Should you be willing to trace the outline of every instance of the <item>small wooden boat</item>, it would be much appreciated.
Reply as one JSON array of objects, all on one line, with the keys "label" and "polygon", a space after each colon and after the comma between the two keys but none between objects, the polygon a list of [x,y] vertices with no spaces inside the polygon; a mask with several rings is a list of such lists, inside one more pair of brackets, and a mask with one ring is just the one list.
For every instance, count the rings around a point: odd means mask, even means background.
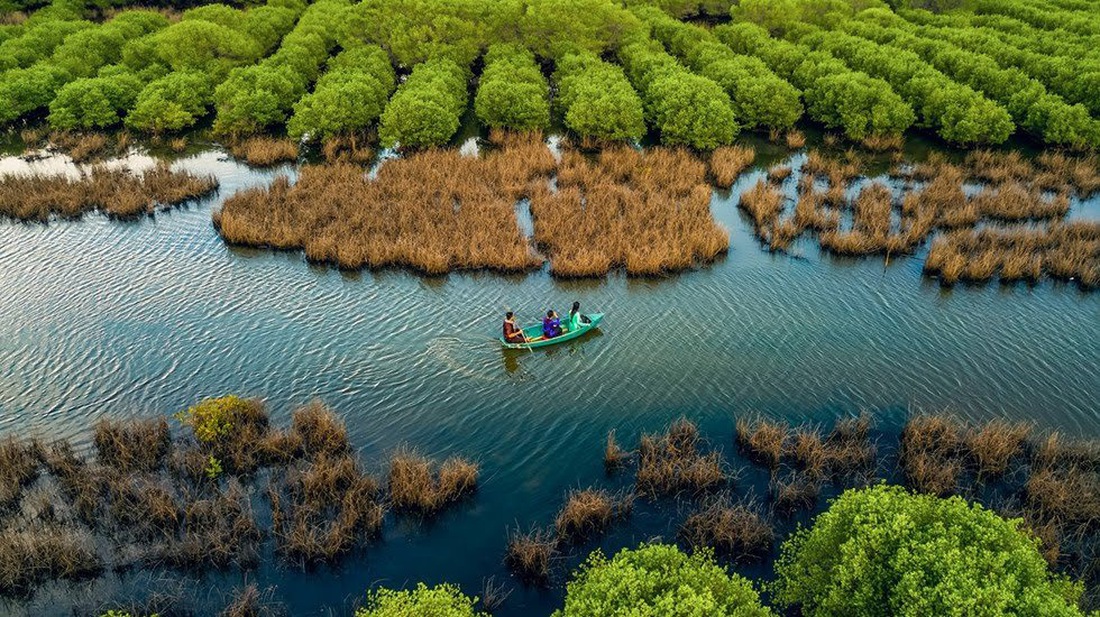
[{"label": "small wooden boat", "polygon": [[525,343],[509,343],[502,337],[498,337],[504,348],[513,349],[535,349],[553,345],[575,339],[596,328],[602,319],[603,313],[585,314],[590,321],[583,324],[575,330],[565,330],[558,336],[547,339],[543,335],[542,323],[524,327],[523,331],[529,341]]}]

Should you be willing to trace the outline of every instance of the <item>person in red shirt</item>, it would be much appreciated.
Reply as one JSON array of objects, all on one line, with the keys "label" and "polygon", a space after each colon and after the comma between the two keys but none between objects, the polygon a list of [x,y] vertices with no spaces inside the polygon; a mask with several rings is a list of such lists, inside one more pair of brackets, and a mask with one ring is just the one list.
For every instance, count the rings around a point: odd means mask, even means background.
[{"label": "person in red shirt", "polygon": [[513,343],[528,343],[527,337],[519,326],[515,322],[513,311],[507,311],[503,326],[503,335],[506,342]]}]

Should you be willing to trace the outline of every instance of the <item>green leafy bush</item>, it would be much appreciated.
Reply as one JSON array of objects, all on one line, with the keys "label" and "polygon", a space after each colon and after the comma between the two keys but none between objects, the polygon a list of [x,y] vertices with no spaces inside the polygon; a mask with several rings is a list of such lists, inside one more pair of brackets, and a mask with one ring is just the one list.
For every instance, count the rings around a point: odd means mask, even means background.
[{"label": "green leafy bush", "polygon": [[699,149],[712,149],[732,142],[739,129],[729,97],[724,90],[711,80],[689,72],[652,40],[644,38],[618,49],[618,55],[632,84],[642,93],[647,120],[660,131],[662,143],[673,145],[686,145]]},{"label": "green leafy bush", "polygon": [[207,443],[213,442],[227,435],[233,430],[236,420],[243,414],[254,408],[256,402],[234,395],[228,395],[220,397],[204,399],[186,410],[176,413],[175,418],[182,424],[191,428],[195,436],[200,442]]},{"label": "green leafy bush", "polygon": [[621,67],[605,62],[593,54],[586,52],[577,54],[569,54],[558,60],[554,77],[557,87],[556,106],[562,113],[565,125],[580,136],[606,141],[639,140],[646,132],[642,101],[626,77]]},{"label": "green leafy bush", "polygon": [[465,596],[456,585],[443,584],[430,588],[420,582],[414,590],[405,590],[379,589],[368,594],[366,606],[357,610],[354,617],[489,617],[486,613],[475,611],[474,605],[478,599]]},{"label": "green leafy bush", "polygon": [[871,488],[844,492],[808,529],[801,529],[782,545],[773,598],[784,606],[798,606],[806,616],[861,615],[925,616],[930,615],[1082,615],[1075,605],[1082,588],[1050,573],[1034,539],[1018,528],[1019,520],[1004,520],[994,513],[956,497],[948,499],[912,494],[900,487],[881,485]]},{"label": "green leafy bush", "polygon": [[317,81],[314,91],[300,99],[294,106],[294,112],[287,126],[289,135],[297,139],[307,135],[322,139],[366,129],[380,117],[395,87],[396,77],[388,54],[378,45],[360,45],[344,51],[329,61],[327,72]]},{"label": "green leafy bush", "polygon": [[120,123],[126,110],[132,107],[142,89],[142,81],[127,69],[103,76],[77,79],[61,87],[50,105],[49,123],[52,128],[63,130],[88,129],[100,129],[114,126]]},{"label": "green leafy bush", "polygon": [[766,617],[774,614],[761,604],[759,595],[750,582],[718,565],[707,552],[699,552],[689,556],[673,545],[645,544],[634,550],[622,550],[609,560],[598,550],[591,555],[568,584],[564,608],[555,612],[553,617],[606,617],[610,616],[669,617],[705,616],[710,617]]},{"label": "green leafy bush", "polygon": [[474,106],[478,119],[487,126],[525,131],[548,128],[550,120],[549,86],[530,51],[517,45],[497,44],[490,47],[485,57],[485,68],[481,75]]},{"label": "green leafy bush", "polygon": [[84,21],[53,20],[40,23],[32,27],[25,27],[20,36],[11,38],[0,44],[0,72],[18,68],[26,68],[38,61],[49,57],[66,38],[80,31],[95,27],[90,22]]},{"label": "green leafy bush", "polygon": [[841,129],[850,138],[858,140],[874,135],[899,135],[913,124],[915,117],[912,107],[885,81],[852,69],[826,52],[814,51],[804,46],[771,37],[764,28],[749,22],[719,26],[712,31],[716,38],[738,53],[754,55],[762,60],[774,71],[802,90],[808,116],[828,127]]},{"label": "green leafy bush", "polygon": [[164,76],[151,82],[140,92],[132,109],[125,120],[127,126],[133,129],[155,133],[175,131],[191,126],[206,113],[208,108],[213,101],[213,88],[210,76],[196,71],[177,71]]},{"label": "green leafy bush", "polygon": [[460,125],[460,118],[467,106],[466,71],[450,60],[445,58],[425,62],[416,66],[405,82],[399,87],[382,114],[379,127],[379,138],[383,146],[390,147],[397,145],[413,148],[443,145],[454,135]]},{"label": "green leafy bush", "polygon": [[631,10],[653,29],[653,36],[662,42],[668,49],[697,73],[717,83],[729,95],[737,121],[746,128],[790,128],[803,114],[799,91],[791,84],[774,73],[760,59],[735,53],[715,39],[709,31],[701,27],[679,21],[652,7],[638,7]]},{"label": "green leafy bush", "polygon": [[217,113],[214,130],[224,134],[244,134],[257,132],[272,125],[285,123],[295,103],[306,94],[308,87],[317,77],[323,64],[336,44],[336,35],[346,15],[350,3],[346,0],[321,0],[309,6],[275,53],[256,65],[234,69],[226,80],[216,88],[214,96]]}]

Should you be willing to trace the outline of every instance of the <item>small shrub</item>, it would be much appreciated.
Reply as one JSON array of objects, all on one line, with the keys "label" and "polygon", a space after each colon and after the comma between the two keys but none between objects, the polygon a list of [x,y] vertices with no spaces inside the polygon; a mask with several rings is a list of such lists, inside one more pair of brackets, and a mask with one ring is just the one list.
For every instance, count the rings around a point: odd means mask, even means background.
[{"label": "small shrub", "polygon": [[554,612],[554,617],[604,617],[608,615],[692,614],[713,616],[762,617],[771,616],[772,612],[761,604],[758,594],[750,582],[715,563],[708,551],[702,550],[690,556],[671,545],[644,544],[633,550],[624,549],[609,560],[597,549],[577,571],[568,584],[564,608]]},{"label": "small shrub", "polygon": [[471,598],[464,595],[456,585],[443,584],[430,588],[420,582],[414,590],[395,590],[382,588],[369,593],[364,607],[356,610],[355,617],[410,617],[414,616],[435,617],[489,617],[486,613],[475,611],[474,606],[477,602],[477,598]]},{"label": "small shrub", "polygon": [[233,431],[235,422],[239,416],[260,403],[255,400],[245,399],[234,394],[221,397],[204,399],[186,410],[177,413],[175,417],[182,424],[191,428],[196,438],[201,442],[208,443],[213,442],[228,435]]},{"label": "small shrub", "polygon": [[782,547],[773,598],[782,607],[796,607],[806,617],[846,614],[917,616],[973,613],[1081,615],[1075,604],[1083,588],[1051,573],[1032,536],[1018,528],[1018,522],[1005,520],[990,511],[956,497],[946,499],[910,493],[899,487],[880,485],[871,488],[844,492],[810,527],[796,532]]}]

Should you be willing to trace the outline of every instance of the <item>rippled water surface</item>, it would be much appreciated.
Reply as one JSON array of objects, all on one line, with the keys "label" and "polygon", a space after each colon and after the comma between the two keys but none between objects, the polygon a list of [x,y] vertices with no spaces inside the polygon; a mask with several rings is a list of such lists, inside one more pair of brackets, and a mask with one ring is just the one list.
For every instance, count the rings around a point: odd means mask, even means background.
[{"label": "rippled water surface", "polygon": [[[1100,437],[1100,297],[1063,284],[942,288],[921,276],[922,255],[891,259],[841,260],[822,255],[806,240],[788,256],[762,252],[734,204],[748,176],[729,194],[716,194],[712,211],[731,231],[731,252],[719,264],[661,280],[556,281],[543,272],[511,277],[476,273],[426,279],[398,271],[350,274],[307,264],[301,254],[231,249],[222,244],[209,222],[212,209],[240,187],[262,184],[287,169],[256,172],[209,150],[176,163],[219,176],[220,195],[147,221],[120,223],[98,217],[40,225],[0,222],[0,433],[70,438],[86,449],[94,419],[171,413],[204,396],[233,392],[266,397],[278,424],[286,420],[292,407],[319,396],[346,417],[353,442],[370,463],[404,442],[437,456],[458,452],[481,460],[484,481],[477,497],[432,525],[390,524],[382,541],[340,568],[305,574],[266,567],[248,579],[278,587],[276,596],[298,615],[341,606],[371,584],[453,581],[475,595],[487,575],[508,581],[501,561],[507,526],[548,523],[567,489],[602,481],[602,440],[612,427],[627,444],[682,414],[696,420],[710,437],[731,451],[732,415],[751,410],[801,420],[831,421],[837,414],[876,409],[884,424],[898,424],[908,409],[951,410],[968,417],[1025,419],[1078,434]],[[544,352],[505,352],[494,342],[502,312],[510,307],[527,321],[551,305],[563,313],[573,300],[607,315],[599,333]],[[559,601],[561,589],[539,592],[517,588],[500,615],[544,614]],[[609,549],[635,543],[653,533],[643,520],[604,541]],[[1097,198],[1075,206],[1074,216],[1098,218]],[[101,582],[86,584],[84,593],[110,595]]]}]

